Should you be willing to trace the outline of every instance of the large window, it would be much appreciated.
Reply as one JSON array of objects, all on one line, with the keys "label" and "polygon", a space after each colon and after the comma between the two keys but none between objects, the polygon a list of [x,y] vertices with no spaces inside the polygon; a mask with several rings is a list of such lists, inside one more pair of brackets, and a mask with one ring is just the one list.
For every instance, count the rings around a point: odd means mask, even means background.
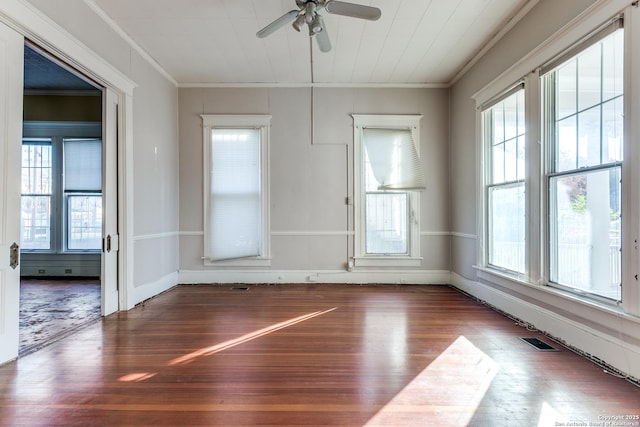
[{"label": "large window", "polygon": [[623,278],[622,253],[625,222],[622,213],[622,189],[629,171],[623,171],[624,136],[625,38],[620,15],[581,37],[572,45],[563,40],[548,58],[540,52],[532,56],[542,63],[527,65],[528,73],[521,77],[509,71],[502,88],[494,82],[475,95],[483,144],[482,195],[479,213],[482,218],[478,249],[481,274],[496,272],[535,284],[549,286],[580,297],[615,304],[623,299]]},{"label": "large window", "polygon": [[60,127],[44,124],[27,123],[25,127],[25,134],[52,135],[47,137],[25,137],[22,144],[21,207],[21,249],[29,251],[37,251],[54,253],[80,251],[97,251],[101,250],[102,232],[102,143],[100,138],[79,138],[61,136],[66,133],[71,134],[86,132],[90,134],[100,134],[100,126],[86,130],[87,126],[75,126]]},{"label": "large window", "polygon": [[599,34],[596,40],[543,75],[543,83],[546,97],[543,114],[549,151],[547,180],[549,212],[548,242],[549,250],[549,279],[552,284],[616,300],[621,299],[621,174],[623,146],[623,31],[610,26],[604,34]]},{"label": "large window", "polygon": [[53,191],[53,167],[51,139],[25,139],[22,144],[21,203],[21,245],[22,249],[39,250],[52,250],[51,210]]},{"label": "large window", "polygon": [[424,174],[419,155],[419,123],[421,116],[386,116],[354,115],[355,166],[356,238],[356,253],[355,262],[357,266],[420,266],[419,217],[419,191],[425,187]]},{"label": "large window", "polygon": [[205,264],[218,265],[264,265],[269,263],[268,180],[268,133],[270,116],[231,116],[203,115],[204,126],[205,180],[205,241],[204,254]]},{"label": "large window", "polygon": [[487,257],[489,265],[519,273],[525,273],[525,237],[526,233],[525,206],[525,137],[524,90],[522,86],[518,86],[484,111],[483,116],[485,133],[484,137],[488,161],[488,171],[486,193],[488,210],[487,215]]}]

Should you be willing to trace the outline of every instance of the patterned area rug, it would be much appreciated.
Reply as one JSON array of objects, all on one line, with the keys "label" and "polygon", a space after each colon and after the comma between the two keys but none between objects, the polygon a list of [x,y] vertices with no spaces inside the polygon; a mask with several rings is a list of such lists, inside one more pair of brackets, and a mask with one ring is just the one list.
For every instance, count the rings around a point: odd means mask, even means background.
[{"label": "patterned area rug", "polygon": [[20,293],[20,354],[24,355],[65,336],[79,328],[101,318],[101,304],[100,283],[98,279],[88,280],[56,280],[22,279]]}]

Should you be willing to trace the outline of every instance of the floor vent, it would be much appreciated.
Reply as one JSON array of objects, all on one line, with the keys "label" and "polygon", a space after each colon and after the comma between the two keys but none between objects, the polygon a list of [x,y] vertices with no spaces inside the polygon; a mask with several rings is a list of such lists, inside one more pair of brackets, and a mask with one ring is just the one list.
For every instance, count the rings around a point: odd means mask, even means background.
[{"label": "floor vent", "polygon": [[544,342],[537,338],[533,338],[521,337],[520,339],[524,341],[540,351],[560,351],[560,350]]},{"label": "floor vent", "polygon": [[251,288],[247,287],[233,287],[231,288],[230,289],[230,290],[235,291],[247,291]]}]

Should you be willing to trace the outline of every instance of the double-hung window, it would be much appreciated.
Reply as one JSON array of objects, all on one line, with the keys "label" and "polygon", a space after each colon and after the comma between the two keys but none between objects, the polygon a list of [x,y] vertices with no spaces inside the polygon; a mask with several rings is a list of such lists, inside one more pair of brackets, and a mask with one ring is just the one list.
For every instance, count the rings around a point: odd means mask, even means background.
[{"label": "double-hung window", "polygon": [[43,123],[25,123],[25,137],[22,142],[21,207],[21,246],[22,250],[54,253],[100,251],[102,242],[102,140],[97,137],[77,137],[72,135],[100,135],[100,126],[75,124],[60,126]]},{"label": "double-hung window", "polygon": [[203,115],[204,141],[204,187],[205,191],[204,204],[204,264],[221,266],[230,265],[260,266],[269,265],[269,240],[268,157],[268,144],[270,116],[251,116]]},{"label": "double-hung window", "polygon": [[425,178],[419,155],[419,124],[421,116],[353,115],[354,120],[355,226],[355,266],[420,266],[419,190],[425,188]]},{"label": "double-hung window", "polygon": [[50,138],[30,138],[23,140],[22,148],[21,199],[21,243],[22,249],[33,250],[52,250],[52,219],[51,214],[54,189],[53,182],[53,171],[52,142]]},{"label": "double-hung window", "polygon": [[548,201],[548,252],[549,280],[552,285],[615,300],[621,299],[621,176],[623,143],[623,31],[618,19],[564,57],[542,70],[542,78],[544,99],[543,108],[547,154],[546,181]]},{"label": "double-hung window", "polygon": [[512,272],[525,274],[525,242],[526,230],[525,207],[525,116],[524,89],[523,85],[519,85],[497,100],[483,111],[483,125],[487,164],[486,189],[487,211],[486,215],[487,221],[487,263],[492,266]]}]

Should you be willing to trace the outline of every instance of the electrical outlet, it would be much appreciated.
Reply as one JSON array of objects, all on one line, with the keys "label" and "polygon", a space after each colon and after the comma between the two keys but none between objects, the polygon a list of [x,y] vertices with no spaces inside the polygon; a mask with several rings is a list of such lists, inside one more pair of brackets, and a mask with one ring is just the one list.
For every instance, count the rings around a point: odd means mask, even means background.
[{"label": "electrical outlet", "polygon": [[72,269],[66,269],[64,270],[65,274],[72,274]]},{"label": "electrical outlet", "polygon": [[44,269],[39,269],[38,272],[38,274],[45,274],[46,272],[46,270]]}]

